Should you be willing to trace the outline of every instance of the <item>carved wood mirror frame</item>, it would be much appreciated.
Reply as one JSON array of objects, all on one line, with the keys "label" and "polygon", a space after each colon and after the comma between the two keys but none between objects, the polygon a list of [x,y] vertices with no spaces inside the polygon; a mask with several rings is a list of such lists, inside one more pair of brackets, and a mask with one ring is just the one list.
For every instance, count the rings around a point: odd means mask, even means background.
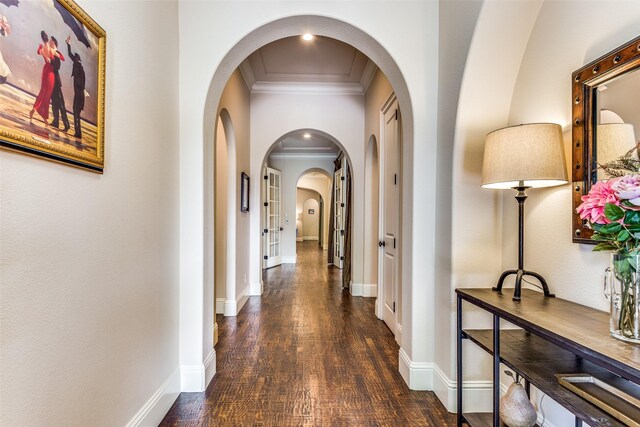
[{"label": "carved wood mirror frame", "polygon": [[578,243],[596,244],[591,239],[592,231],[576,212],[576,208],[580,205],[582,196],[588,193],[593,182],[592,178],[597,170],[597,162],[594,155],[596,135],[594,131],[597,125],[597,87],[604,83],[636,69],[640,68],[640,36],[572,73],[572,138],[573,144],[572,167],[573,194],[572,213],[572,220],[573,242]]}]

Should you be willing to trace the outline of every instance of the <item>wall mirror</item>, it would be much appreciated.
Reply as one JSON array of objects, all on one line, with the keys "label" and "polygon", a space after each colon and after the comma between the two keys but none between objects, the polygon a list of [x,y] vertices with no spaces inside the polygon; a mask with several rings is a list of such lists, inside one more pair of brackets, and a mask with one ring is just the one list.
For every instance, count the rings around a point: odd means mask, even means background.
[{"label": "wall mirror", "polygon": [[572,169],[573,193],[572,214],[573,242],[595,244],[590,238],[593,233],[575,211],[583,196],[588,193],[592,185],[598,181],[610,178],[600,166],[625,155],[638,158],[638,139],[640,132],[640,37],[631,41],[576,71],[572,75],[572,138],[573,144]]}]

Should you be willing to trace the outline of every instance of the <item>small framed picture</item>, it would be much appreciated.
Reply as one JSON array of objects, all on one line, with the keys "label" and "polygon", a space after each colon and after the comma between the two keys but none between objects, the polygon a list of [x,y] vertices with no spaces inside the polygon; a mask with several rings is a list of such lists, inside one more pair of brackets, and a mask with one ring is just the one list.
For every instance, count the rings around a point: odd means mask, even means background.
[{"label": "small framed picture", "polygon": [[316,212],[315,211],[314,209],[308,209],[308,214],[312,215]]},{"label": "small framed picture", "polygon": [[250,180],[248,175],[243,172],[241,174],[241,187],[240,204],[240,208],[241,212],[249,212],[249,190]]}]

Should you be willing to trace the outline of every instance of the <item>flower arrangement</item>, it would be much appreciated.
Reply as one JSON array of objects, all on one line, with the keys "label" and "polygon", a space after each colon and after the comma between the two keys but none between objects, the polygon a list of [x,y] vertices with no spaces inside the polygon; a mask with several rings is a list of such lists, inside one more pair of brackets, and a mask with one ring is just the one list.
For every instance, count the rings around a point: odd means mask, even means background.
[{"label": "flower arrangement", "polygon": [[593,231],[592,239],[598,242],[593,251],[613,251],[627,254],[640,251],[640,174],[633,174],[614,178],[607,181],[600,181],[593,185],[588,194],[582,197],[582,204],[576,209],[581,219],[587,220]]},{"label": "flower arrangement", "polygon": [[600,181],[593,185],[588,194],[582,197],[582,204],[576,209],[580,217],[588,222],[593,231],[592,239],[598,242],[593,251],[613,251],[612,261],[607,277],[607,281],[611,304],[611,317],[610,328],[612,336],[624,340],[640,343],[640,319],[639,315],[640,295],[640,174],[632,174],[613,178],[607,181]]}]

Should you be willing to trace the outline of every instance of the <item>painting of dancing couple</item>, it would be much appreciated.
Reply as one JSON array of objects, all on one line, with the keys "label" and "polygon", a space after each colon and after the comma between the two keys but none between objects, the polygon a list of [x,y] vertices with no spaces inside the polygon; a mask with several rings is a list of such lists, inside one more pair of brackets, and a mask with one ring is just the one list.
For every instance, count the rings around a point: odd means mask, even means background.
[{"label": "painting of dancing couple", "polygon": [[64,163],[102,173],[104,166],[104,118],[105,52],[106,36],[104,30],[71,0],[0,0],[0,147]]}]

